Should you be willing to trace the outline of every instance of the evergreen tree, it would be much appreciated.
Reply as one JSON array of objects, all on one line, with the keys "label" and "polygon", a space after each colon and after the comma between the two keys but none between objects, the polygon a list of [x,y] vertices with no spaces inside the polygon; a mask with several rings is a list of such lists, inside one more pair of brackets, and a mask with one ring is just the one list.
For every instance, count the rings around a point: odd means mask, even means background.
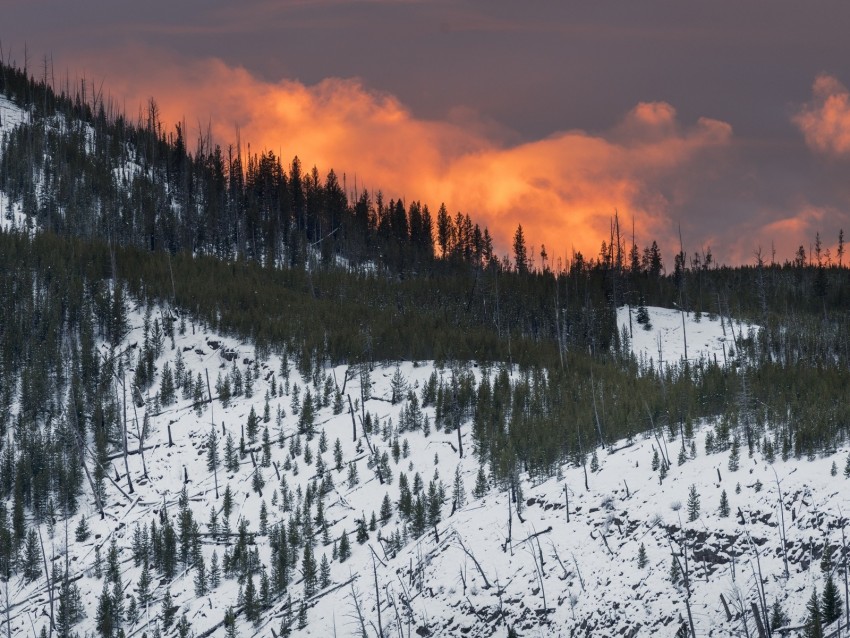
[{"label": "evergreen tree", "polygon": [[734,472],[738,471],[739,467],[740,459],[740,445],[739,438],[735,436],[732,443],[731,450],[728,463],[728,468],[730,472]]},{"label": "evergreen tree", "polygon": [[317,579],[317,567],[311,543],[305,543],[302,564],[302,573],[304,584],[304,594],[305,598],[311,597],[316,593]]},{"label": "evergreen tree", "polygon": [[150,589],[151,583],[151,577],[147,561],[145,561],[143,567],[137,586],[137,597],[140,608],[146,608],[151,599],[151,593]]},{"label": "evergreen tree", "polygon": [[323,555],[322,560],[320,566],[320,570],[319,585],[320,589],[324,589],[331,585],[331,567],[326,555]]},{"label": "evergreen tree", "polygon": [[234,611],[232,607],[227,607],[229,608],[225,611],[224,622],[225,632],[226,638],[237,638],[236,626],[235,619],[235,615]]},{"label": "evergreen tree", "polygon": [[473,492],[473,496],[476,498],[482,498],[489,490],[489,483],[485,471],[484,466],[480,465],[477,473],[476,482]]},{"label": "evergreen tree", "polygon": [[590,470],[594,473],[598,472],[599,468],[599,461],[597,451],[598,450],[594,449],[592,454],[590,466]]},{"label": "evergreen tree", "polygon": [[339,560],[341,563],[346,561],[350,557],[351,553],[351,549],[347,533],[346,531],[343,531],[339,541],[338,552],[339,556]]},{"label": "evergreen tree", "polygon": [[90,530],[85,516],[82,516],[75,530],[75,540],[78,542],[85,542],[89,538],[90,534]]},{"label": "evergreen tree", "polygon": [[821,605],[821,613],[823,625],[828,626],[840,618],[842,613],[842,600],[834,580],[832,573],[829,572],[822,596]]},{"label": "evergreen tree", "polygon": [[333,455],[335,464],[335,468],[338,472],[342,470],[343,464],[343,455],[341,443],[338,437],[335,442],[334,447]]},{"label": "evergreen tree", "polygon": [[393,511],[392,505],[388,492],[384,497],[381,504],[379,516],[382,524],[384,525],[391,519]]},{"label": "evergreen tree", "polygon": [[209,586],[210,590],[216,589],[220,583],[221,573],[217,551],[214,550],[212,555],[209,573]]},{"label": "evergreen tree", "polygon": [[700,498],[695,486],[693,483],[689,490],[689,495],[687,504],[688,520],[690,522],[696,521],[700,515]]},{"label": "evergreen tree", "polygon": [[846,478],[850,478],[850,453],[848,453],[847,459],[845,464],[844,475]]},{"label": "evergreen tree", "polygon": [[645,545],[641,543],[638,554],[638,568],[643,569],[647,566],[648,560]]},{"label": "evergreen tree", "polygon": [[203,556],[200,556],[200,560],[196,562],[195,567],[196,570],[194,582],[195,590],[195,595],[198,597],[204,596],[208,590],[208,586],[206,568]]},{"label": "evergreen tree", "polygon": [[261,469],[258,465],[253,474],[252,481],[252,490],[262,497],[262,490],[265,485],[265,481],[262,475]]},{"label": "evergreen tree", "polygon": [[357,528],[356,535],[356,539],[359,544],[363,544],[368,541],[369,537],[365,517],[356,520]]},{"label": "evergreen tree", "polygon": [[228,432],[225,442],[225,454],[224,461],[227,471],[233,473],[237,472],[239,468],[239,460],[232,434]]},{"label": "evergreen tree", "polygon": [[98,600],[96,612],[96,628],[99,634],[103,638],[112,638],[115,630],[113,608],[113,599],[108,587],[107,581],[104,581],[102,592]]},{"label": "evergreen tree", "polygon": [[659,456],[658,449],[653,446],[653,455],[651,463],[651,468],[653,472],[658,471],[660,462]]},{"label": "evergreen tree", "polygon": [[173,621],[175,615],[178,609],[178,607],[173,604],[173,600],[170,593],[170,589],[167,589],[163,597],[161,605],[161,616],[163,628],[167,631],[170,627]]},{"label": "evergreen tree", "polygon": [[252,622],[256,622],[259,617],[259,608],[256,589],[253,574],[248,574],[245,581],[245,587],[243,593],[243,609],[246,619]]},{"label": "evergreen tree", "polygon": [[721,494],[719,509],[719,516],[724,518],[729,516],[730,512],[730,508],[728,498],[725,489],[724,489]]},{"label": "evergreen tree", "polygon": [[673,556],[670,569],[670,578],[671,582],[675,585],[679,584],[681,577],[681,571],[676,557]]},{"label": "evergreen tree", "polygon": [[773,631],[788,624],[788,619],[784,612],[778,599],[774,601],[771,609],[770,628]]},{"label": "evergreen tree", "polygon": [[259,422],[253,406],[251,406],[246,425],[246,431],[250,444],[255,444],[259,428]]},{"label": "evergreen tree", "polygon": [[464,506],[466,502],[466,497],[465,490],[460,470],[460,465],[456,466],[452,495],[452,500],[456,509],[458,509]]},{"label": "evergreen tree", "polygon": [[823,621],[820,603],[816,588],[812,591],[812,595],[807,604],[807,616],[804,625],[804,638],[823,638]]},{"label": "evergreen tree", "polygon": [[206,458],[208,471],[213,472],[216,470],[220,463],[218,444],[218,437],[216,429],[214,425],[211,425],[209,433],[207,437],[207,454]]}]

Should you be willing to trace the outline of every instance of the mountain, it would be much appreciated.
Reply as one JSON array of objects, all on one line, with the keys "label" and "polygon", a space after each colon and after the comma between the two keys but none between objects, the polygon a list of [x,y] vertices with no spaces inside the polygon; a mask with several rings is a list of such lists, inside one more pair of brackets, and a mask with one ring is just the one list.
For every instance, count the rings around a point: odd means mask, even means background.
[{"label": "mountain", "polygon": [[190,153],[182,131],[166,132],[151,101],[146,120],[133,123],[84,91],[57,90],[3,66],[0,106],[0,559],[3,634],[116,635],[497,635],[758,635],[776,626],[832,625],[847,608],[845,527],[850,371],[849,270],[817,248],[787,263],[721,267],[706,254],[675,254],[669,275],[655,241],[643,250],[617,236],[593,258],[575,254],[567,265],[533,261],[519,244],[513,259],[496,257],[485,232],[466,215],[430,217],[424,204],[384,203],[379,194],[347,194],[331,171],[326,178],[268,155],[253,157],[215,147],[204,137]]}]

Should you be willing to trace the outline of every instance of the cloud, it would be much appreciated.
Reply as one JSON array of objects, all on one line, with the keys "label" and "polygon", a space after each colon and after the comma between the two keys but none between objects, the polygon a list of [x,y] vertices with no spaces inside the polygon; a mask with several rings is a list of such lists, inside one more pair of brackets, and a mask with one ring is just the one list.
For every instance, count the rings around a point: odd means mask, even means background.
[{"label": "cloud", "polygon": [[794,116],[793,121],[803,133],[807,145],[818,153],[834,157],[843,157],[850,154],[850,93],[844,85],[831,75],[821,74],[815,80],[812,89],[812,100],[804,105],[800,111]]},{"label": "cloud", "polygon": [[272,150],[287,162],[297,154],[307,168],[316,165],[323,175],[332,167],[352,191],[356,175],[359,188],[382,189],[386,197],[417,199],[435,209],[444,201],[452,214],[461,210],[490,228],[501,254],[507,252],[515,226],[521,222],[531,245],[545,244],[551,256],[569,256],[573,248],[594,256],[609,232],[609,219],[616,209],[625,220],[636,219],[640,242],[660,239],[672,247],[675,224],[671,219],[685,211],[698,166],[731,144],[732,128],[724,122],[703,117],[690,126],[680,123],[673,105],[662,102],[640,102],[608,131],[594,133],[570,129],[542,139],[520,143],[471,111],[445,121],[420,119],[394,96],[369,89],[356,79],[329,78],[310,86],[294,80],[266,81],[217,59],[173,60],[147,50],[116,59],[87,61],[87,65],[103,75],[115,99],[132,113],[154,95],[166,125],[185,119],[191,132],[211,126],[213,138],[224,145],[235,140],[238,126],[243,151]]}]

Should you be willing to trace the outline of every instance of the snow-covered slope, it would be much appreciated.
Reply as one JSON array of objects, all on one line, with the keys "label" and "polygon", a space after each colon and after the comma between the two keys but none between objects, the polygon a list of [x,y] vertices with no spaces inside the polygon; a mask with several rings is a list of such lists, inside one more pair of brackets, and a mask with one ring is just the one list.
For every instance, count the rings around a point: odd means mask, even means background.
[{"label": "snow-covered slope", "polygon": [[[263,468],[261,444],[250,445],[235,471],[217,470],[220,493],[228,485],[233,495],[232,532],[246,520],[262,564],[271,557],[271,534],[260,534],[260,512],[265,503],[269,528],[282,521],[289,530],[293,511],[284,511],[283,484],[297,503],[314,480],[320,455],[333,485],[323,501],[329,544],[317,533],[314,552],[317,564],[326,556],[330,565],[330,585],[305,598],[300,553],[285,596],[276,598],[255,624],[237,615],[238,636],[279,636],[283,622],[291,617],[293,636],[342,636],[377,635],[379,625],[387,636],[505,636],[511,626],[522,636],[672,636],[687,619],[687,599],[698,636],[740,636],[744,622],[756,636],[751,604],[759,600],[759,585],[769,606],[777,600],[794,625],[802,619],[812,587],[822,591],[825,577],[818,564],[825,544],[841,546],[840,510],[850,511],[850,482],[843,477],[847,449],[815,460],[782,460],[778,442],[775,462],[769,463],[755,438],[752,456],[742,440],[738,470],[729,471],[730,449],[706,454],[705,439],[714,426],[705,423],[683,447],[681,439],[649,436],[599,451],[586,467],[562,466],[560,476],[535,484],[523,475],[519,508],[494,486],[478,500],[471,495],[478,470],[467,425],[461,429],[465,457],[459,457],[456,432],[396,431],[408,402],[390,403],[395,366],[378,366],[371,372],[371,396],[364,408],[380,422],[368,439],[363,432],[360,377],[342,366],[305,380],[292,368],[285,384],[278,355],[258,361],[252,348],[189,323],[157,361],[156,389],[167,361],[173,372],[178,351],[193,378],[227,376],[235,363],[243,376],[254,370],[253,395],[205,403],[198,413],[187,398],[156,412],[152,397],[136,411],[129,402],[130,451],[138,451],[135,422],[151,421],[143,452],[127,458],[134,491],[130,491],[121,454],[112,459],[106,489],[106,517],[101,521],[88,487],[81,499],[81,511],[69,521],[69,563],[82,593],[86,617],[73,628],[81,633],[95,631],[98,600],[105,582],[93,569],[96,547],[104,560],[113,539],[116,544],[125,596],[136,595],[143,567],[134,565],[132,550],[135,527],[168,517],[177,525],[178,501],[183,486],[203,540],[199,548],[209,569],[214,551],[220,561],[234,538],[210,534],[206,524],[213,509],[223,521],[221,496],[216,498],[216,476],[206,468],[206,443],[211,427],[238,442],[252,406],[271,435],[271,464]],[[179,569],[172,583],[154,577],[152,603],[123,625],[126,636],[152,635],[160,622],[161,602],[167,590],[196,636],[225,636],[223,618],[228,606],[239,612],[238,593],[245,586],[227,578],[202,596],[195,595],[195,569]],[[425,492],[432,480],[446,487],[439,522],[418,538],[403,534],[398,509],[400,472],[421,478]],[[49,599],[44,578],[29,583],[17,575],[10,584],[12,636],[30,635],[48,624]],[[323,393],[326,387],[345,389],[357,416],[350,415],[347,395],[339,415],[329,406],[317,410],[313,441],[300,437],[300,453],[295,452],[299,415],[293,413],[293,394]],[[400,376],[418,397],[432,372],[449,379],[453,371],[409,362],[398,365]],[[61,522],[51,530],[45,522],[40,526],[49,562],[65,565],[65,531]],[[356,540],[357,519],[379,514],[385,494],[393,504],[391,516],[359,544]],[[392,484],[369,465],[370,447],[390,452],[397,436],[400,450],[398,461],[390,457]],[[142,312],[136,310],[126,342],[133,363],[141,340]],[[672,549],[689,572],[690,598],[683,581],[671,582]],[[332,559],[334,545],[346,531],[353,551],[349,560]],[[466,504],[453,512],[451,497],[456,469],[462,481]],[[652,465],[655,450],[671,461],[664,481]],[[93,535],[75,543],[73,531],[84,516]],[[699,514],[689,523],[689,493],[692,486],[700,501]],[[784,516],[789,573],[786,577],[779,533]],[[731,515],[722,518],[718,511],[723,490],[727,494]],[[398,532],[403,541],[396,555],[386,540]],[[334,449],[337,439],[342,453],[342,470],[335,469]],[[281,420],[283,447],[278,444],[277,409],[286,414]],[[651,308],[654,325],[663,327],[662,313]],[[253,489],[257,472],[266,482],[260,493]],[[471,365],[466,371],[480,380],[483,371]],[[267,392],[270,420],[262,420]],[[641,546],[646,552],[646,565],[638,566]],[[307,624],[298,623],[303,600]],[[422,409],[433,425],[434,408]],[[328,451],[318,452],[323,432]]]},{"label": "snow-covered slope", "polygon": [[726,365],[734,355],[737,343],[752,336],[751,332],[759,330],[757,326],[717,315],[697,314],[693,312],[682,313],[678,310],[651,306],[647,308],[649,322],[642,324],[637,321],[638,313],[636,308],[624,306],[617,310],[617,322],[622,334],[630,335],[630,348],[644,367],[677,364],[687,357],[692,363],[703,357],[706,361],[716,361],[721,365]]},{"label": "snow-covered slope", "polygon": [[[28,114],[23,110],[0,93],[0,157],[2,157],[4,136],[19,124],[27,120]],[[20,203],[13,204],[2,190],[0,190],[0,228],[8,228],[13,225],[20,228],[25,222]]]}]

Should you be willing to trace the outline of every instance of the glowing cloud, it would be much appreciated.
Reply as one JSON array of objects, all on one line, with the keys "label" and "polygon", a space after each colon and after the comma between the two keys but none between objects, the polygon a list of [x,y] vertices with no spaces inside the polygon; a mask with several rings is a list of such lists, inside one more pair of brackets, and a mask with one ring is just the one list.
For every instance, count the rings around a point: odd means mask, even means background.
[{"label": "glowing cloud", "polygon": [[443,200],[451,212],[463,211],[490,228],[501,254],[507,252],[515,226],[521,222],[531,245],[545,243],[551,257],[568,256],[572,248],[593,256],[609,232],[609,221],[616,208],[627,221],[635,217],[641,241],[670,239],[675,229],[670,216],[681,213],[696,173],[695,163],[730,144],[733,130],[724,122],[703,118],[687,128],[678,122],[674,107],[664,102],[640,103],[609,131],[599,135],[573,129],[536,141],[510,145],[499,141],[485,122],[428,121],[416,117],[393,96],[367,89],[356,79],[326,79],[312,86],[289,80],[269,82],[217,60],[171,63],[144,52],[119,61],[121,72],[117,79],[95,60],[85,64],[106,76],[106,85],[132,110],[154,95],[164,122],[169,125],[186,118],[190,132],[210,125],[214,139],[223,144],[235,141],[238,126],[243,152],[250,142],[252,152],[270,149],[287,161],[297,154],[307,169],[315,164],[323,175],[333,167],[353,191],[355,174],[360,188],[382,189],[386,197],[419,199],[435,210]]},{"label": "glowing cloud", "polygon": [[844,85],[830,75],[822,74],[816,78],[812,90],[813,96],[811,101],[807,103],[793,119],[794,122],[803,133],[807,144],[812,150],[829,156],[840,157],[850,154],[850,93]]}]

